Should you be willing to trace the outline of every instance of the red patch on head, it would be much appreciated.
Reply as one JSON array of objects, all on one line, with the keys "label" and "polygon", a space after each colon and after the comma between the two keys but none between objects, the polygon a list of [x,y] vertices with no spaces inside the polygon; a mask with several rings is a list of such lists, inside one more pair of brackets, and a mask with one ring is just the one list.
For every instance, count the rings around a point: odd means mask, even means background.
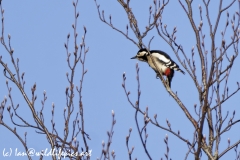
[{"label": "red patch on head", "polygon": [[164,74],[164,75],[169,76],[171,73],[171,69],[169,68],[167,68]]}]

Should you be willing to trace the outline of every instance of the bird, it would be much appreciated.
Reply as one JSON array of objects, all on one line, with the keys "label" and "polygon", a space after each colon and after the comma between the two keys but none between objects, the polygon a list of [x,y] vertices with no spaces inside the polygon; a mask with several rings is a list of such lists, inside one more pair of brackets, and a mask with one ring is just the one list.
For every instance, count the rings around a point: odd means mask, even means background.
[{"label": "bird", "polygon": [[158,69],[160,70],[161,74],[167,77],[169,87],[171,88],[171,82],[174,75],[174,70],[178,71],[184,74],[185,74],[185,72],[179,68],[179,66],[172,60],[168,54],[160,50],[151,50],[148,52],[149,51],[145,48],[143,48],[138,51],[136,56],[135,56],[130,59],[135,59],[148,63],[151,68],[156,72],[156,78],[158,78],[160,76],[158,72],[158,71],[154,65],[150,56],[150,53],[155,63],[156,64]]}]

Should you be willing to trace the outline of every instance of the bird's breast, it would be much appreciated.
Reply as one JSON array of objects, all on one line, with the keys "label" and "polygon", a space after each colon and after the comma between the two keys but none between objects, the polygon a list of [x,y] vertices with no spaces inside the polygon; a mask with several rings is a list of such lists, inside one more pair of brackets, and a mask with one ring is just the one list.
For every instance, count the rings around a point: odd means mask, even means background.
[{"label": "bird's breast", "polygon": [[[157,60],[155,58],[155,63],[162,74],[166,74],[165,73],[168,68]],[[158,72],[158,71],[155,66],[150,57],[149,56],[148,62],[149,66],[156,72]]]}]

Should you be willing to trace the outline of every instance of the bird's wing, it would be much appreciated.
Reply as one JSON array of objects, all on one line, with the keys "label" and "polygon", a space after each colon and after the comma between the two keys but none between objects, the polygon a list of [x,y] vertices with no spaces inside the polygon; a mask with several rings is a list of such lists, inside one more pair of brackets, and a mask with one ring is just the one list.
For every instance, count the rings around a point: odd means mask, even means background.
[{"label": "bird's wing", "polygon": [[161,63],[165,66],[171,69],[182,72],[184,75],[185,73],[185,72],[181,70],[177,64],[171,59],[169,55],[162,51],[152,50],[154,51],[151,51],[152,56],[154,57]]},{"label": "bird's wing", "polygon": [[166,55],[155,52],[154,53],[153,51],[152,56],[158,60],[159,62],[168,67],[169,67],[169,65],[171,62],[171,60],[169,56],[167,55],[166,57]]},{"label": "bird's wing", "polygon": [[182,72],[184,75],[184,71],[181,70],[177,64],[177,63],[172,60],[167,53],[160,51],[156,52],[153,52],[151,53],[153,57],[159,61],[160,63],[169,68]]}]

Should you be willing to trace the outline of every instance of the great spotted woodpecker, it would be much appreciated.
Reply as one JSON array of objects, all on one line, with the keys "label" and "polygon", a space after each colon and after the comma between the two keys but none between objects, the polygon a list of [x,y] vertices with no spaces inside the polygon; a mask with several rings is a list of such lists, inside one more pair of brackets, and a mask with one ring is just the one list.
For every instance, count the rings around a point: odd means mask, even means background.
[{"label": "great spotted woodpecker", "polygon": [[158,69],[160,70],[161,74],[166,76],[168,80],[169,87],[171,88],[171,82],[174,75],[174,70],[182,72],[184,75],[185,73],[185,72],[181,70],[177,64],[171,59],[169,55],[162,51],[158,50],[152,50],[148,52],[147,49],[144,48],[139,50],[136,56],[135,56],[130,59],[137,59],[144,62],[147,62],[149,65],[156,73],[157,74],[156,77],[160,77],[159,76],[158,70],[155,67],[151,59],[150,54],[151,54],[153,59],[154,59],[155,64],[156,64]]}]

